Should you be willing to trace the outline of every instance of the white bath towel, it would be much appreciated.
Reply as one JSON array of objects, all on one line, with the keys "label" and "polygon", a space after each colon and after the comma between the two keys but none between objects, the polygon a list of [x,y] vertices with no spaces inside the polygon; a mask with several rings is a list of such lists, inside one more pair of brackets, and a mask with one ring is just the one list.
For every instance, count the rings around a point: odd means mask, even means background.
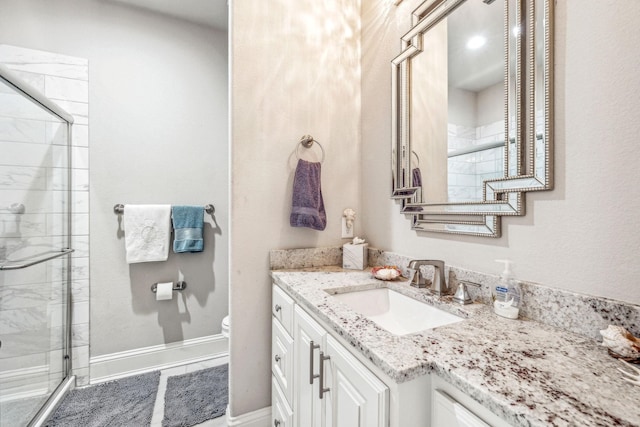
[{"label": "white bath towel", "polygon": [[125,205],[124,210],[124,223],[126,256],[127,264],[135,263],[161,261],[166,261],[168,257],[170,242],[170,229],[171,205]]}]

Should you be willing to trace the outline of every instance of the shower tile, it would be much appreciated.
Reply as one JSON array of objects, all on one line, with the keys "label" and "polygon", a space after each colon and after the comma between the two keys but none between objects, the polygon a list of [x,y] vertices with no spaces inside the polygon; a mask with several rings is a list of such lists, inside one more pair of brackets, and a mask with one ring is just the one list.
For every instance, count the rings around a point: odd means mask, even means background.
[{"label": "shower tile", "polygon": [[[3,310],[0,320],[0,335],[6,335],[17,334],[29,331],[38,332],[47,328],[49,324],[50,318],[47,306],[31,307],[7,310]],[[4,344],[3,349],[4,352]]]},{"label": "shower tile", "polygon": [[89,149],[85,147],[72,147],[72,160],[73,158],[72,168],[77,169],[89,169]]},{"label": "shower tile", "polygon": [[45,143],[46,131],[45,132],[46,122],[38,120],[34,120],[0,117],[0,141],[13,142]]},{"label": "shower tile", "polygon": [[87,346],[88,349],[89,341],[89,324],[87,323],[82,324],[72,325],[72,345],[75,347]]},{"label": "shower tile", "polygon": [[[66,269],[66,265],[67,261],[65,256],[51,261],[47,263],[49,280],[58,281],[64,280],[64,276]],[[88,258],[72,258],[72,268],[73,280],[89,279],[89,265]]]},{"label": "shower tile", "polygon": [[76,386],[80,387],[83,386],[89,385],[90,375],[90,369],[88,368],[72,368],[73,373],[76,377]]},{"label": "shower tile", "polygon": [[50,146],[42,144],[18,143],[0,141],[0,151],[3,155],[0,159],[0,164],[5,165],[35,167],[48,167],[52,166],[51,161],[51,154],[52,150]]},{"label": "shower tile", "polygon": [[74,303],[73,306],[72,325],[76,325],[87,324],[89,323],[89,301],[83,302]]},{"label": "shower tile", "polygon": [[82,146],[87,147],[89,144],[89,135],[88,126],[76,124],[74,123],[72,130],[72,146]]},{"label": "shower tile", "polygon": [[69,157],[68,159],[70,149],[67,146],[54,145],[50,146],[51,159],[48,166],[54,168],[68,168],[69,164]]},{"label": "shower tile", "polygon": [[13,70],[11,71],[25,82],[36,89],[41,93],[45,93],[45,76],[41,74],[25,71]]},{"label": "shower tile", "polygon": [[0,363],[0,378],[3,379],[14,374],[18,374],[20,373],[11,371],[21,371],[36,366],[42,366],[47,364],[49,359],[46,352],[41,353],[26,355],[19,357],[9,357],[0,359],[3,363]]},{"label": "shower tile", "polygon": [[46,190],[46,169],[37,167],[7,166],[0,166],[0,189],[27,190]]},{"label": "shower tile", "polygon": [[4,214],[0,214],[0,238],[14,237],[23,238],[47,236],[46,217],[44,214]]},{"label": "shower tile", "polygon": [[75,213],[71,215],[72,221],[72,230],[75,235],[89,235],[89,214],[75,214]]},{"label": "shower tile", "polygon": [[[49,210],[46,212],[55,213],[64,213],[67,209],[67,193],[64,191],[50,191],[52,200],[49,204]],[[89,196],[87,191],[73,191],[72,199],[72,211],[79,213],[88,213],[89,205]]]},{"label": "shower tile", "polygon": [[89,280],[74,280],[72,283],[72,291],[73,299],[74,303],[83,302],[89,301]]},{"label": "shower tile", "polygon": [[0,93],[0,116],[5,117],[21,119],[46,121],[54,119],[54,117],[51,113],[43,109],[36,104],[25,99],[22,95],[14,94]]},{"label": "shower tile", "polygon": [[54,99],[52,100],[70,114],[74,117],[74,123],[86,125],[88,124],[88,103],[77,102]]},{"label": "shower tile", "polygon": [[[66,190],[68,187],[68,181],[67,170],[62,168],[49,168],[47,171],[47,177],[48,189],[53,190]],[[73,169],[71,172],[72,190],[77,191],[89,191],[89,171],[86,169]]]},{"label": "shower tile", "polygon": [[[67,214],[57,213],[55,214],[47,214],[47,234],[54,236],[67,235]],[[89,214],[71,214],[72,226],[73,235],[89,235]]]},{"label": "shower tile", "polygon": [[87,258],[89,255],[89,235],[82,236],[78,236],[74,235],[72,239],[71,247],[75,250],[72,254],[72,258]]},{"label": "shower tile", "polygon": [[88,102],[88,84],[87,80],[81,80],[47,75],[45,78],[45,84],[44,95],[52,99],[80,102]]},{"label": "shower tile", "polygon": [[0,271],[0,283],[2,283],[6,286],[10,286],[26,284],[40,283],[46,281],[47,275],[47,268],[45,264],[36,265],[24,270],[6,271]]},{"label": "shower tile", "polygon": [[45,123],[46,135],[45,143],[56,145],[67,145],[67,135],[68,131],[66,123],[49,121]]},{"label": "shower tile", "polygon": [[[26,309],[42,307],[47,307],[48,304],[59,304],[63,303],[64,297],[63,284],[41,283],[35,284],[9,286],[3,286],[0,290],[0,309],[8,313],[13,309]],[[5,315],[3,313],[3,320]]]},{"label": "shower tile", "polygon": [[81,58],[63,55],[49,52],[6,45],[0,45],[0,62],[4,63],[7,67],[15,71],[26,71],[34,73],[78,79],[88,80],[88,60]]},{"label": "shower tile", "polygon": [[49,374],[47,365],[37,367],[33,367],[27,371],[3,380],[3,386],[0,390],[0,399],[5,401],[17,398],[21,395],[45,395],[49,389]]},{"label": "shower tile", "polygon": [[72,355],[72,366],[79,369],[85,368],[89,368],[89,345],[84,345],[86,346],[73,347],[71,351]]}]

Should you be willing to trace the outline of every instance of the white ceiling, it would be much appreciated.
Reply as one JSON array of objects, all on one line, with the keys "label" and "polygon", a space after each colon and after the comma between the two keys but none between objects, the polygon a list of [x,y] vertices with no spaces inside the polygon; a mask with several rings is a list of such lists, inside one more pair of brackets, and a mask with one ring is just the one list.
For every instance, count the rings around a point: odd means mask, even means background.
[{"label": "white ceiling", "polygon": [[228,9],[227,0],[109,0],[119,3],[156,12],[166,15],[182,19],[195,23],[226,31],[228,30]]},{"label": "white ceiling", "polygon": [[[504,72],[504,25],[503,16],[504,0],[499,0],[486,4],[480,0],[468,0],[448,17],[448,70],[450,86],[477,92],[503,80]],[[469,39],[477,34],[486,38],[487,42],[484,46],[476,50],[469,50],[466,46]]]}]

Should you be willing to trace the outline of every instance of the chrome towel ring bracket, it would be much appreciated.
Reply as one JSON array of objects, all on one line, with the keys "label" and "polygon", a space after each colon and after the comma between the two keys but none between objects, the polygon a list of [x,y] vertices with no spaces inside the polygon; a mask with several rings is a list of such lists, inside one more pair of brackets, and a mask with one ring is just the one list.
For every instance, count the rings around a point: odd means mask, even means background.
[{"label": "chrome towel ring bracket", "polygon": [[300,155],[299,151],[301,146],[308,149],[311,148],[314,142],[317,144],[321,151],[322,155],[320,163],[323,163],[325,158],[325,152],[321,144],[310,135],[304,135],[300,140],[296,148],[296,157],[300,160]]}]

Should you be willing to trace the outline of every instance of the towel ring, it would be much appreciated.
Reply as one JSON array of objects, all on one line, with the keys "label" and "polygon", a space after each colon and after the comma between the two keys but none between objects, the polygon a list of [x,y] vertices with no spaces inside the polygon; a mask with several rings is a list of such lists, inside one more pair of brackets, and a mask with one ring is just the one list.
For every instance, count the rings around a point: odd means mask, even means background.
[{"label": "towel ring", "polygon": [[420,163],[420,159],[416,152],[413,150],[411,150],[411,154],[413,154],[415,156],[416,160],[416,167],[419,167]]},{"label": "towel ring", "polygon": [[325,158],[325,152],[321,144],[317,141],[310,135],[305,135],[300,139],[299,143],[296,148],[296,156],[299,160],[300,159],[299,150],[301,146],[308,149],[311,148],[314,142],[319,146],[321,151],[322,155],[320,163],[323,163]]}]

